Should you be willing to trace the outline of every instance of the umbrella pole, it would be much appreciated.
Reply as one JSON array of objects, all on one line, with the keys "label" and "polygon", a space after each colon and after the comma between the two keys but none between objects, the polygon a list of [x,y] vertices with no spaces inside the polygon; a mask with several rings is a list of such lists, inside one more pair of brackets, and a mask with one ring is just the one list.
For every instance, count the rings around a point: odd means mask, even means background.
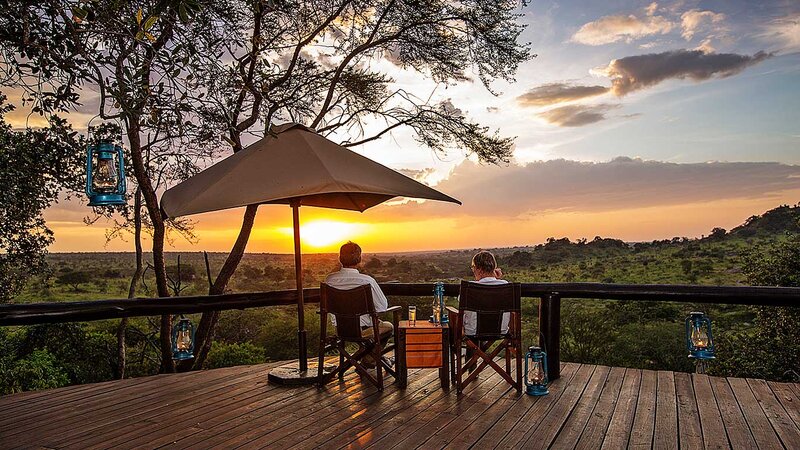
[{"label": "umbrella pole", "polygon": [[307,362],[307,345],[306,332],[304,322],[304,303],[303,280],[300,239],[299,218],[299,202],[292,202],[294,238],[295,268],[295,272],[297,295],[298,319],[299,368],[301,373],[308,369]]}]

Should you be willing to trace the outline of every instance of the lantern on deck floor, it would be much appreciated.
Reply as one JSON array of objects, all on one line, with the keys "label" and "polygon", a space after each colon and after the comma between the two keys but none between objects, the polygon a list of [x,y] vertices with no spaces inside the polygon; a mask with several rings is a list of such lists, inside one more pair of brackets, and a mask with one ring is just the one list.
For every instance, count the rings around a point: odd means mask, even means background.
[{"label": "lantern on deck floor", "polygon": [[122,147],[108,142],[102,142],[97,145],[90,145],[87,150],[87,174],[86,193],[90,200],[89,206],[126,205],[125,197],[126,187]]},{"label": "lantern on deck floor", "polygon": [[691,312],[689,317],[686,318],[685,325],[687,347],[689,351],[689,357],[694,358],[699,360],[714,359],[714,345],[711,326],[711,320],[702,312]]},{"label": "lantern on deck floor", "polygon": [[532,346],[525,356],[525,375],[526,393],[535,396],[542,396],[549,393],[548,389],[547,360],[546,353],[540,347]]},{"label": "lantern on deck floor", "polygon": [[186,360],[194,358],[193,352],[194,348],[194,336],[195,330],[193,325],[190,320],[182,316],[181,316],[180,320],[174,325],[172,333],[172,342],[173,360]]}]

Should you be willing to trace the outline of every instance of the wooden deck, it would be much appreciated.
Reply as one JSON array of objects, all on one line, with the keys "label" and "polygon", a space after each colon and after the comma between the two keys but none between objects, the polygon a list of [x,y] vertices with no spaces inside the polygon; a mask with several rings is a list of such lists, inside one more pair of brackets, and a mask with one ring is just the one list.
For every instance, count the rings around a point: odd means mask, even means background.
[{"label": "wooden deck", "polygon": [[498,376],[486,372],[460,396],[440,390],[436,370],[410,371],[408,388],[400,391],[391,380],[383,394],[362,383],[351,372],[342,383],[334,382],[321,391],[314,387],[281,387],[267,384],[265,375],[271,365],[247,366],[173,375],[162,375],[0,397],[0,448],[155,448],[163,446],[178,448],[365,448],[519,448],[721,448],[800,449],[800,385],[769,382],[757,379],[719,378],[681,373],[648,371],[591,365],[563,364],[562,377],[551,385],[549,396],[534,398],[508,389]]}]

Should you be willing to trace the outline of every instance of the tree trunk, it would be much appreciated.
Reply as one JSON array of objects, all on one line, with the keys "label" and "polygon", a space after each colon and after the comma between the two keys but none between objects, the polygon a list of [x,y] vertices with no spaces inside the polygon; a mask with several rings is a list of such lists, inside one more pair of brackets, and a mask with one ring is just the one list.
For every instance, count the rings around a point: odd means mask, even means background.
[{"label": "tree trunk", "polygon": [[[141,190],[137,187],[134,197],[134,239],[136,260],[135,265],[135,271],[130,281],[128,298],[134,298],[136,293],[136,287],[141,277],[143,270],[143,251],[141,241],[142,220],[141,219]],[[124,379],[126,368],[126,346],[125,335],[129,320],[127,317],[122,318],[117,332],[118,354],[118,375],[119,379]]]},{"label": "tree trunk", "polygon": [[[159,297],[170,297],[165,267],[164,250],[165,227],[155,191],[149,178],[142,154],[138,117],[129,117],[127,132],[135,176],[143,197],[153,229],[152,244],[153,264],[156,280],[157,293]],[[172,359],[171,338],[172,320],[170,315],[162,315],[160,322],[160,349],[162,358],[160,372],[175,372],[175,365]]]},{"label": "tree trunk", "polygon": [[[257,211],[258,205],[250,205],[246,207],[238,237],[233,247],[209,291],[209,295],[216,295],[223,294],[225,289],[243,256],[252,230]],[[195,336],[196,348],[196,355],[193,367],[195,371],[201,369],[213,342],[213,333],[219,317],[219,311],[203,313]]]}]

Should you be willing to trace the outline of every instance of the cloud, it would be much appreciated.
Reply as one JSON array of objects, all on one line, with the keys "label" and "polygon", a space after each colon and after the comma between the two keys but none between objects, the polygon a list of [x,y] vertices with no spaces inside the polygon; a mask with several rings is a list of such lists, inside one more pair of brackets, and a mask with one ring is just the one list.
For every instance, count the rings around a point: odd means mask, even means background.
[{"label": "cloud", "polygon": [[655,15],[657,4],[653,3],[645,9],[646,15],[642,17],[638,17],[632,14],[628,15],[615,15],[605,16],[595,21],[584,24],[571,38],[572,42],[595,46],[623,41],[628,42],[647,36],[669,33],[675,26],[671,21],[664,17]]},{"label": "cloud", "polygon": [[563,127],[578,127],[598,122],[606,119],[606,114],[609,110],[620,107],[618,105],[600,104],[598,105],[570,105],[554,108],[536,115],[544,119],[549,123]]},{"label": "cloud", "polygon": [[751,199],[769,197],[783,192],[800,189],[800,166],[777,163],[759,163],[747,162],[673,163],[620,157],[608,162],[581,162],[562,159],[504,166],[482,165],[468,160],[455,167],[448,178],[434,187],[462,201],[464,206],[450,208],[434,202],[382,208],[383,213],[397,214],[397,218],[435,214],[476,216],[523,217],[556,211],[569,212],[597,212],[738,199]]},{"label": "cloud", "polygon": [[559,103],[568,102],[596,96],[606,93],[609,89],[603,86],[591,86],[577,85],[558,82],[542,85],[534,88],[516,98],[517,103],[521,106],[547,106]]},{"label": "cloud", "polygon": [[724,14],[706,10],[693,9],[683,13],[681,16],[682,37],[688,41],[692,39],[695,34],[701,29],[705,29],[709,26],[714,25],[718,27],[720,23],[724,21],[726,17]]},{"label": "cloud", "polygon": [[773,20],[763,27],[762,31],[758,36],[763,39],[780,46],[780,50],[789,52],[800,51],[800,13],[797,13]]},{"label": "cloud", "polygon": [[593,69],[592,73],[602,75],[610,78],[612,83],[611,91],[618,96],[623,96],[632,92],[653,86],[669,79],[690,79],[696,81],[702,81],[714,77],[723,78],[738,74],[746,68],[770,58],[772,54],[761,51],[751,56],[727,53],[707,53],[702,50],[675,50],[661,53],[630,56],[613,60],[605,67]]}]

